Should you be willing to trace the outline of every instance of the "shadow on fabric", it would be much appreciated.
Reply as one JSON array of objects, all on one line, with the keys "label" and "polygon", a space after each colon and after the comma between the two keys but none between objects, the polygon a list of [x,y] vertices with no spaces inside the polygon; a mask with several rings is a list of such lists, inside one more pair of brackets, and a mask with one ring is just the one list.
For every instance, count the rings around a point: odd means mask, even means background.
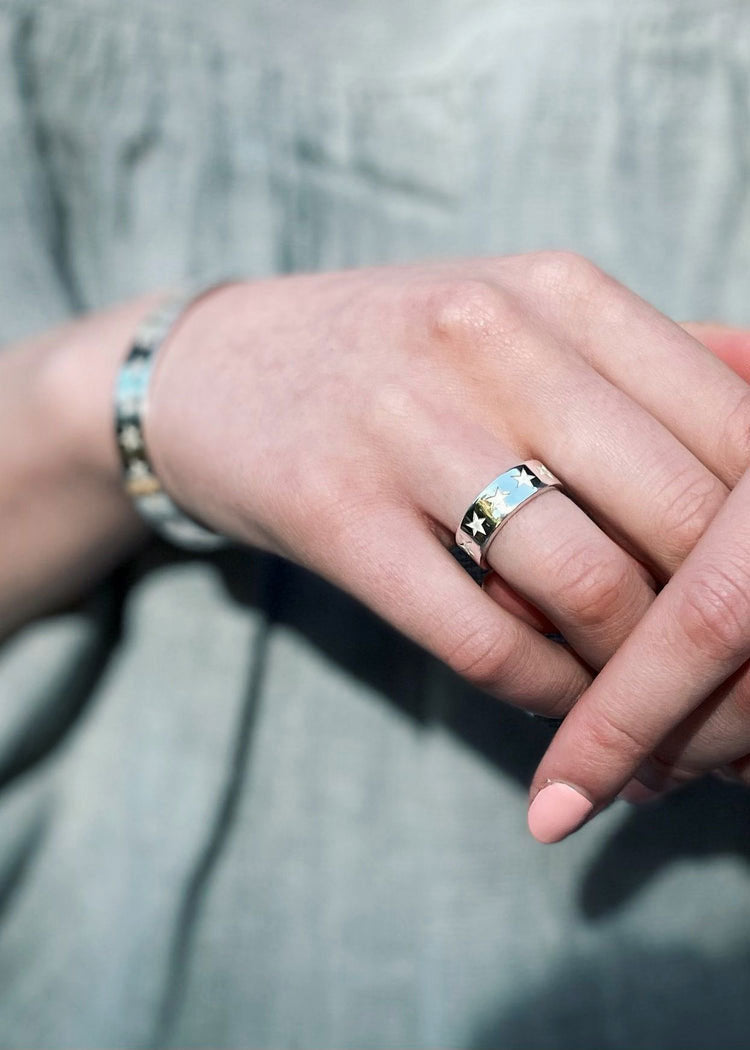
[{"label": "shadow on fabric", "polygon": [[[420,727],[440,725],[494,768],[526,787],[555,730],[550,726],[475,690],[347,594],[299,567],[256,551],[227,550],[211,556],[230,600],[248,609],[261,608],[268,625],[278,624],[296,633]],[[577,1050],[669,1046],[669,1032],[637,1031],[639,1011],[633,1011],[632,1027],[621,1032],[583,1031],[581,1004],[594,995],[633,996],[633,1002],[652,997],[659,1004],[645,1016],[680,1017],[683,1032],[685,1011],[696,1010],[696,1045],[709,1045],[717,1033],[744,1031],[747,1019],[747,996],[726,995],[750,970],[750,950],[740,958],[713,959],[709,975],[706,961],[688,948],[691,917],[686,917],[686,948],[675,954],[631,945],[602,972],[602,959],[573,955],[562,970],[498,1017],[489,1017],[468,1045],[477,1049],[534,1044],[535,1019],[546,1018],[540,1032],[560,1031],[559,1047],[566,1050],[568,1034],[575,1030]],[[579,887],[580,912],[590,922],[610,920],[659,875],[685,858],[733,855],[750,863],[750,808],[745,790],[708,778],[656,804],[630,811],[590,862]],[[170,562],[190,560],[190,556],[156,544],[146,556],[119,573],[101,614],[106,617],[106,647],[91,652],[87,661],[51,697],[45,726],[0,771],[0,789],[44,761],[67,736],[90,705],[98,681],[122,635],[121,599],[111,603],[112,592],[126,600],[127,583]],[[250,682],[227,791],[185,894],[172,953],[159,1031],[166,1034],[177,1011],[196,917],[232,823],[252,749],[257,682]],[[5,872],[0,873],[0,916],[44,836],[44,826],[33,827]],[[686,1002],[686,988],[702,988],[700,1003]],[[612,1012],[619,1020],[629,1015],[626,998]],[[445,688],[418,688],[443,676]],[[721,1038],[722,1050],[733,1050],[733,1044]],[[604,1009],[590,1011],[593,1017],[607,1015]]]},{"label": "shadow on fabric", "polygon": [[[472,688],[394,630],[357,601],[315,575],[281,560],[277,560],[276,586],[286,589],[288,599],[277,604],[285,616],[281,622],[321,650],[329,658],[417,723],[425,725],[438,722],[491,765],[516,779],[525,790],[554,732],[554,727]],[[658,802],[632,809],[590,865],[580,887],[580,909],[587,919],[596,920],[616,912],[668,866],[688,857],[733,854],[750,864],[750,808],[746,789],[707,777]],[[241,603],[252,599],[252,585],[243,552],[230,551],[215,557],[231,598]],[[419,691],[413,686],[439,674],[451,680],[448,688]],[[354,624],[354,628],[342,635],[340,624]]]}]

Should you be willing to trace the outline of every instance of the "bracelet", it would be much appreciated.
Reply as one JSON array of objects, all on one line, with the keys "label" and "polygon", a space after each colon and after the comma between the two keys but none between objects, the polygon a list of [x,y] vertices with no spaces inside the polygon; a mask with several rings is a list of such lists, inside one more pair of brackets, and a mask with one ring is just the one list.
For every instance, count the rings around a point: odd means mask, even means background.
[{"label": "bracelet", "polygon": [[228,539],[204,527],[184,513],[164,490],[152,466],[145,442],[144,429],[149,383],[158,350],[184,310],[208,291],[230,280],[226,279],[206,286],[186,288],[174,293],[139,325],[129,352],[118,372],[115,389],[115,433],[123,468],[124,487],[139,513],[156,532],[175,545],[189,550],[208,551],[228,545]]}]

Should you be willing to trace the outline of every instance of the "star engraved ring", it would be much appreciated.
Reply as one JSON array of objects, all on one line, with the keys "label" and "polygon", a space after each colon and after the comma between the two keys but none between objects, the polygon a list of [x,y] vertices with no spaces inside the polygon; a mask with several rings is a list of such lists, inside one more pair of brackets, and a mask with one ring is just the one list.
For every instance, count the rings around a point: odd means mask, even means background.
[{"label": "star engraved ring", "polygon": [[544,492],[556,488],[562,488],[562,483],[539,460],[529,460],[506,471],[497,477],[479,493],[463,516],[456,532],[456,543],[482,568],[487,568],[486,552],[490,544],[507,520],[525,503]]}]

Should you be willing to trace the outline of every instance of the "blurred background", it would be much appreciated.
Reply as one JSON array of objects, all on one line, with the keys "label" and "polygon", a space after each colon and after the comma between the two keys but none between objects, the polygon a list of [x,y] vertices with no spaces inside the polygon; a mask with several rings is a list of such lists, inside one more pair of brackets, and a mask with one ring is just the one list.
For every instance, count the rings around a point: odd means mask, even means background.
[{"label": "blurred background", "polygon": [[[570,840],[550,850],[526,833],[526,787],[553,729],[470,689],[345,595],[292,565],[254,551],[230,551],[199,560],[155,544],[76,608],[29,626],[0,648],[0,1047],[460,1047],[502,1050],[663,1050],[746,1047],[750,1016],[750,806],[745,792],[709,779],[647,809],[618,803]],[[0,335],[2,342],[191,274],[257,276],[431,257],[566,248],[585,254],[673,317],[750,323],[750,4],[742,0],[262,0],[0,0]]]}]

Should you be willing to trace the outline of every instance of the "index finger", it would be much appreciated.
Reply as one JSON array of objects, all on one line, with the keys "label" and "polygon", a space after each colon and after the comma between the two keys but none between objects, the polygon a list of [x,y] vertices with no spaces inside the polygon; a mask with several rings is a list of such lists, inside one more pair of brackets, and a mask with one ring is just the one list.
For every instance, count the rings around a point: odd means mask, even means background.
[{"label": "index finger", "polygon": [[542,842],[558,842],[609,803],[635,773],[642,761],[656,749],[662,739],[750,656],[750,472],[745,473],[697,545],[625,641],[565,719],[542,760],[532,781],[528,828]]}]

